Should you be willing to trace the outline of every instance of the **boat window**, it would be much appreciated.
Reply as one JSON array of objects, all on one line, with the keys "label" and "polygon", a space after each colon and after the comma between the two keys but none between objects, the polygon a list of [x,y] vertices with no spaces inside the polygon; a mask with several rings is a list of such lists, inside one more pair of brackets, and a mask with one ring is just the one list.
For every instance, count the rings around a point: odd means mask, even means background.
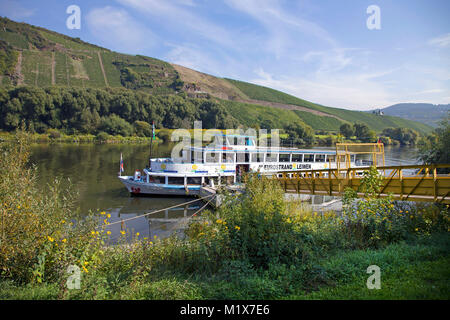
[{"label": "boat window", "polygon": [[150,183],[165,184],[165,176],[149,176],[149,181]]},{"label": "boat window", "polygon": [[355,162],[355,157],[357,156],[353,154],[352,156],[351,154],[351,162]]},{"label": "boat window", "polygon": [[204,163],[203,160],[203,152],[201,151],[191,151],[191,163]]},{"label": "boat window", "polygon": [[304,154],[304,162],[314,162],[314,154]]},{"label": "boat window", "polygon": [[236,162],[241,163],[246,163],[250,162],[250,155],[247,151],[246,153],[237,153],[237,158]]},{"label": "boat window", "polygon": [[201,177],[188,177],[187,180],[187,184],[200,185],[201,183]]},{"label": "boat window", "polygon": [[335,162],[336,158],[336,156],[334,155],[328,155],[327,157],[327,161]]},{"label": "boat window", "polygon": [[262,153],[252,153],[251,157],[251,161],[254,162],[263,162],[263,160],[264,154]]},{"label": "boat window", "polygon": [[280,154],[279,157],[279,162],[290,162],[290,154]]},{"label": "boat window", "polygon": [[325,159],[326,155],[322,154],[316,154],[315,158],[315,162],[325,162]]},{"label": "boat window", "polygon": [[222,155],[222,163],[230,163],[234,162],[234,153],[229,153],[223,152]]},{"label": "boat window", "polygon": [[302,162],[303,160],[303,154],[292,154],[292,162]]},{"label": "boat window", "polygon": [[184,185],[184,177],[168,177],[168,184],[173,185]]},{"label": "boat window", "polygon": [[278,154],[276,153],[267,153],[266,156],[266,162],[277,162],[278,158]]},{"label": "boat window", "polygon": [[206,155],[206,162],[209,163],[218,163],[219,161],[219,153],[209,152],[207,152]]}]

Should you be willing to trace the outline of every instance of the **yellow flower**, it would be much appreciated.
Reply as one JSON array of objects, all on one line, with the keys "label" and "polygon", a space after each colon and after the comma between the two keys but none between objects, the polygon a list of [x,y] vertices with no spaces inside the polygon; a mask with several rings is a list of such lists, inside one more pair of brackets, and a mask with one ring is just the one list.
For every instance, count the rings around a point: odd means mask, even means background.
[{"label": "yellow flower", "polygon": [[137,238],[140,234],[138,231],[136,234]]},{"label": "yellow flower", "polygon": [[125,235],[126,232],[122,230],[119,232],[123,235]]},{"label": "yellow flower", "polygon": [[84,266],[81,267],[83,268],[84,272],[88,273],[88,269]]},{"label": "yellow flower", "polygon": [[101,215],[105,215],[106,213],[107,212],[104,211],[100,212]]},{"label": "yellow flower", "polygon": [[240,227],[239,226],[235,226],[236,231],[237,230],[240,230]]},{"label": "yellow flower", "polygon": [[55,241],[53,240],[55,239],[49,236],[47,236],[48,240],[51,242]]},{"label": "yellow flower", "polygon": [[64,244],[67,240],[65,238],[61,240]]},{"label": "yellow flower", "polygon": [[416,233],[418,231],[420,230],[417,228],[415,228]]},{"label": "yellow flower", "polygon": [[91,235],[95,235],[95,231],[91,231]]},{"label": "yellow flower", "polygon": [[158,237],[155,235],[154,238],[155,239]]},{"label": "yellow flower", "polygon": [[222,222],[222,220],[221,219],[217,219],[216,222],[216,223],[221,224]]},{"label": "yellow flower", "polygon": [[206,233],[203,232],[199,233],[199,236],[206,235],[204,234]]},{"label": "yellow flower", "polygon": [[110,235],[111,233],[111,231],[107,231],[107,234]]},{"label": "yellow flower", "polygon": [[65,220],[62,220],[61,223],[64,224],[65,222]]},{"label": "yellow flower", "polygon": [[84,265],[88,265],[88,261],[86,261],[85,260]]},{"label": "yellow flower", "polygon": [[107,216],[107,218],[111,218],[111,214],[108,213]]}]

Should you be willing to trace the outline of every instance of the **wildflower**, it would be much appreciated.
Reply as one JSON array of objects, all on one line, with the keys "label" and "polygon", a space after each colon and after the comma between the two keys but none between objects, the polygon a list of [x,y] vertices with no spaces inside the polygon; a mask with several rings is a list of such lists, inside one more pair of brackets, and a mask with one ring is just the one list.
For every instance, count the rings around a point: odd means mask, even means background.
[{"label": "wildflower", "polygon": [[240,229],[240,227],[239,226],[235,226],[235,229],[239,231]]},{"label": "wildflower", "polygon": [[61,224],[63,224],[67,221],[63,220],[62,219]]},{"label": "wildflower", "polygon": [[91,231],[91,235],[95,235],[95,231]]},{"label": "wildflower", "polygon": [[47,236],[48,240],[51,242],[55,241],[53,240],[55,239],[49,236]]},{"label": "wildflower", "polygon": [[82,266],[84,272],[87,273],[88,273],[88,269],[84,266]]},{"label": "wildflower", "polygon": [[101,215],[105,215],[106,213],[107,212],[104,211],[100,212]]},{"label": "wildflower", "polygon": [[88,265],[88,261],[86,261],[85,260],[84,265]]},{"label": "wildflower", "polygon": [[64,244],[67,240],[65,238],[61,240]]},{"label": "wildflower", "polygon": [[119,232],[123,235],[125,235],[126,232],[122,230]]},{"label": "wildflower", "polygon": [[140,234],[138,231],[136,234],[137,238]]},{"label": "wildflower", "polygon": [[107,235],[110,235],[111,233],[111,231],[107,231]]},{"label": "wildflower", "polygon": [[416,233],[418,231],[420,230],[417,228],[415,228]]},{"label": "wildflower", "polygon": [[199,236],[206,235],[204,234],[206,233],[203,232],[199,233]]},{"label": "wildflower", "polygon": [[108,213],[107,216],[107,218],[111,218],[111,214]]},{"label": "wildflower", "polygon": [[155,234],[154,239],[157,239],[157,236]]},{"label": "wildflower", "polygon": [[222,220],[221,219],[217,219],[216,222],[216,223],[221,224],[222,222]]}]

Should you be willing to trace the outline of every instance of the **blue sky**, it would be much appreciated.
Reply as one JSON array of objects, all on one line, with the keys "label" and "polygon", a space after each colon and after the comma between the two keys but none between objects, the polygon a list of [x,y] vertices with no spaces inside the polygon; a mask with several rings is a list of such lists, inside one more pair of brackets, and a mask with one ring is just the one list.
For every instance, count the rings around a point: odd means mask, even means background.
[{"label": "blue sky", "polygon": [[[217,76],[233,78],[271,87],[320,104],[341,108],[365,110],[403,102],[450,103],[450,1],[382,0],[297,0],[116,0],[86,1],[82,0],[0,0],[0,15],[19,21],[37,25],[123,53],[142,54],[175,63]],[[69,30],[66,26],[66,7],[75,4],[81,8],[81,30]],[[381,30],[369,30],[365,24],[369,16],[365,11],[369,5],[378,5],[381,15]]]}]

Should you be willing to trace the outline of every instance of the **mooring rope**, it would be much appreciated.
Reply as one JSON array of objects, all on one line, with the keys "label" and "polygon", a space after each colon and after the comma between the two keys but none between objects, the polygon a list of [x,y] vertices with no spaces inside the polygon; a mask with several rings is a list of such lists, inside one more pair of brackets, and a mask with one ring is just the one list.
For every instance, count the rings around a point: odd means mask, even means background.
[{"label": "mooring rope", "polygon": [[183,222],[186,222],[193,217],[207,206],[217,195],[218,194],[214,194],[212,198],[204,205],[198,210],[194,213],[188,217],[184,217],[179,220],[181,221],[177,221],[175,224],[169,231],[173,231],[179,225]]},{"label": "mooring rope", "polygon": [[[147,213],[137,216],[114,222],[103,225],[96,228],[97,229],[110,226],[121,223],[121,224],[126,222],[132,220],[143,217],[160,212],[174,208],[192,203],[198,201],[202,200],[207,198],[216,196],[216,194],[212,194],[204,197],[193,200],[183,203],[169,207],[162,209],[161,209]],[[208,205],[213,198],[211,198],[208,202],[195,213],[193,215],[197,213],[202,209]]]}]

